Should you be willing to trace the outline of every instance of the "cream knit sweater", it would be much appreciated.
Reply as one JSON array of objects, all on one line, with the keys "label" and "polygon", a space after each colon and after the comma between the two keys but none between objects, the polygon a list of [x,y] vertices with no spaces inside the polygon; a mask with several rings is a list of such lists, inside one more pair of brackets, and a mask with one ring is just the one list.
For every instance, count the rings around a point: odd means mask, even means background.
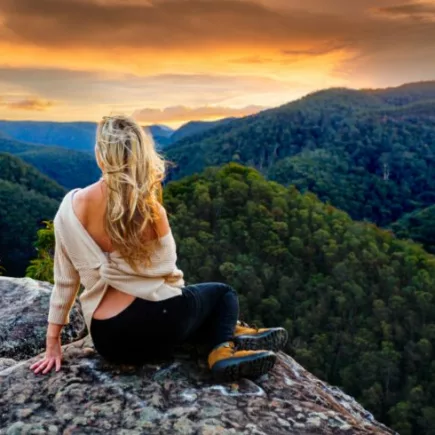
[{"label": "cream knit sweater", "polygon": [[149,267],[141,266],[138,272],[134,271],[116,251],[109,254],[102,251],[83,226],[75,214],[72,205],[73,194],[79,189],[75,189],[65,196],[54,219],[55,239],[54,272],[54,287],[51,295],[48,322],[59,324],[69,324],[69,314],[81,284],[85,287],[79,298],[89,332],[92,316],[109,286],[134,296],[152,301],[160,301],[182,294],[181,289],[184,285],[183,274],[176,266],[177,259],[175,242],[171,232],[160,239],[160,244],[151,257],[151,263]]}]

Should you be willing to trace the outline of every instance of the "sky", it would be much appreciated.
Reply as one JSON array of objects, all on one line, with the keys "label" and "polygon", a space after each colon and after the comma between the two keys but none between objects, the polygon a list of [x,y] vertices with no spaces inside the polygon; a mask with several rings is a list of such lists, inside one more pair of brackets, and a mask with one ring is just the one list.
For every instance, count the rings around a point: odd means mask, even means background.
[{"label": "sky", "polygon": [[0,0],[0,119],[15,119],[69,121],[86,120],[97,121],[104,115],[121,113],[133,116],[144,124],[164,124],[175,127],[192,119],[216,119],[229,116],[243,116],[292,101],[316,90],[332,87],[371,88],[394,86],[409,82],[435,79],[435,0],[70,0]]}]

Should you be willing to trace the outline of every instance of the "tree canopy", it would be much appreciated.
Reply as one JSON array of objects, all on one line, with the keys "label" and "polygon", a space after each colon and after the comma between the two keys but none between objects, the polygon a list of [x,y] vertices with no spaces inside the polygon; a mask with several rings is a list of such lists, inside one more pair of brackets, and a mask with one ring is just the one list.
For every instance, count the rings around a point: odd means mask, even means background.
[{"label": "tree canopy", "polygon": [[167,157],[177,165],[170,174],[171,179],[178,179],[184,176],[202,171],[206,167],[219,165],[233,161],[256,168],[268,178],[286,185],[294,184],[300,191],[311,191],[317,194],[322,201],[327,202],[349,213],[354,219],[371,221],[381,226],[387,226],[407,213],[432,205],[435,201],[435,81],[378,91],[358,91],[346,89],[333,89],[317,92],[295,102],[251,116],[233,121],[179,141],[167,148]]},{"label": "tree canopy", "polygon": [[41,227],[42,221],[53,218],[60,200],[65,193],[64,189],[56,183],[40,173],[36,169],[17,158],[5,153],[0,153],[0,266],[9,276],[22,276],[29,261],[35,254],[33,243],[36,237],[37,230]]},{"label": "tree canopy", "polygon": [[18,157],[27,163],[33,166],[42,173],[66,188],[83,187],[96,181],[99,177],[101,173],[95,161],[94,156],[88,153],[73,150],[55,146],[50,146],[38,145],[19,141],[0,136],[0,152],[4,152],[12,154]]},{"label": "tree canopy", "polygon": [[435,205],[405,215],[398,221],[394,223],[391,227],[398,237],[409,239],[411,239],[422,244],[427,251],[435,255]]}]

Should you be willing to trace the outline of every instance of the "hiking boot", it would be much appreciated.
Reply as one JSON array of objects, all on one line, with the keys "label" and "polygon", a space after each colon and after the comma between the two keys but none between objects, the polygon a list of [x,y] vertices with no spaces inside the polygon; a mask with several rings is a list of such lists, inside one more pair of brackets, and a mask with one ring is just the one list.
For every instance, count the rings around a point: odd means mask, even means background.
[{"label": "hiking boot", "polygon": [[238,321],[234,333],[234,341],[238,349],[250,350],[267,349],[275,352],[283,349],[288,339],[288,333],[283,327],[265,328],[260,329],[251,327],[245,323]]},{"label": "hiking boot", "polygon": [[208,358],[208,362],[210,369],[215,376],[230,381],[234,381],[243,378],[249,378],[254,379],[261,376],[270,371],[276,361],[276,356],[273,352],[265,350],[253,351],[237,351],[233,342],[226,342],[214,348],[210,353]]}]

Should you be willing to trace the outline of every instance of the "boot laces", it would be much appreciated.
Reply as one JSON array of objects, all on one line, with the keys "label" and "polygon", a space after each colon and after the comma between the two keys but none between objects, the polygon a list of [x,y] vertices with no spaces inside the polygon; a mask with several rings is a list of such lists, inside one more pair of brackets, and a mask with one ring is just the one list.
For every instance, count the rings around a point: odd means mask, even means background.
[{"label": "boot laces", "polygon": [[250,328],[251,329],[255,329],[257,332],[259,329],[254,323],[252,324],[251,325],[243,321],[239,321],[236,323],[242,327]]},{"label": "boot laces", "polygon": [[228,348],[229,348],[231,353],[234,354],[237,350],[237,348],[234,342],[230,341],[232,342],[228,342],[228,344],[224,346]]}]

